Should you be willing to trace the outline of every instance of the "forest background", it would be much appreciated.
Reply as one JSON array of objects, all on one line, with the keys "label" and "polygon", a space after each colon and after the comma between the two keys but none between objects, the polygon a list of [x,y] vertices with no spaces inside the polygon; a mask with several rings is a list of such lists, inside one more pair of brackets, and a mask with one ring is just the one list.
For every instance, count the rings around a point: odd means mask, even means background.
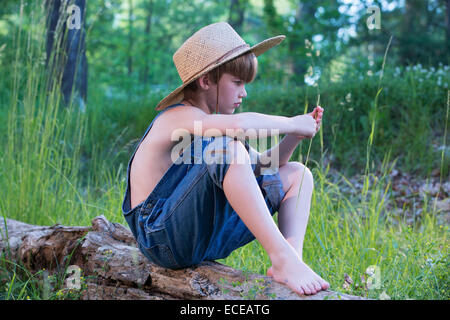
[{"label": "forest background", "polygon": [[[310,112],[318,102],[325,110],[322,128],[313,140],[303,140],[290,160],[305,162],[312,169],[316,182],[305,248],[305,260],[338,290],[371,297],[448,299],[448,228],[450,205],[448,126],[449,98],[450,0],[408,0],[356,1],[244,0],[219,1],[207,0],[78,0],[70,1],[2,0],[0,7],[0,120],[0,211],[3,216],[35,224],[88,225],[93,217],[102,214],[112,221],[126,224],[120,211],[126,184],[126,165],[137,143],[156,114],[154,108],[157,102],[181,83],[172,60],[173,52],[195,31],[210,23],[227,20],[250,45],[282,33],[287,37],[281,45],[259,57],[259,72],[254,82],[246,86],[248,96],[237,112],[253,112],[289,116]],[[29,274],[3,258],[0,270],[0,294],[9,299],[72,298],[57,280],[43,296],[41,274]],[[270,265],[268,258],[256,241],[237,251],[222,262],[248,271],[264,273]],[[367,287],[368,270],[379,269],[377,287]]]}]

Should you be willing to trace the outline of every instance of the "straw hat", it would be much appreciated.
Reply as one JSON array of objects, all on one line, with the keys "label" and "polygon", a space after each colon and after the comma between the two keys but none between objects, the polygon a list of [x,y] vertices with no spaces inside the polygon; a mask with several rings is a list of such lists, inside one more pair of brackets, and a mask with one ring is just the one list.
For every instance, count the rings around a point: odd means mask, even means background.
[{"label": "straw hat", "polygon": [[238,34],[227,22],[220,22],[206,26],[199,30],[186,40],[173,56],[173,60],[183,84],[173,91],[158,103],[155,110],[163,110],[168,106],[182,101],[184,97],[183,90],[187,85],[213,69],[229,61],[238,56],[251,51],[257,56],[280,43],[285,39],[285,35],[281,35],[267,39],[251,47]]}]

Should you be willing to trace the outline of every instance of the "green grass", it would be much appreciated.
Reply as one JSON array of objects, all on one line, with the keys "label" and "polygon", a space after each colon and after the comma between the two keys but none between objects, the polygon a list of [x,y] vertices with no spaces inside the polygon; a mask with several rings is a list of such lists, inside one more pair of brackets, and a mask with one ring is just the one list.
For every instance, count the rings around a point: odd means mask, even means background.
[{"label": "green grass", "polygon": [[[394,215],[385,207],[391,200],[389,173],[394,165],[403,170],[425,176],[434,168],[441,168],[441,181],[448,178],[449,158],[447,136],[448,112],[448,67],[441,66],[433,71],[415,67],[394,69],[386,66],[381,88],[379,78],[354,74],[339,82],[320,80],[321,105],[325,108],[322,129],[312,142],[303,142],[292,157],[302,161],[306,154],[315,179],[310,220],[305,238],[304,261],[332,285],[330,289],[377,299],[384,293],[394,299],[449,299],[449,258],[448,227],[439,223],[433,207],[433,199],[425,199],[420,217],[412,225],[402,216]],[[102,214],[112,221],[126,224],[120,211],[126,185],[126,166],[135,144],[155,115],[154,106],[164,93],[129,95],[107,94],[108,84],[97,83],[91,75],[88,110],[83,114],[74,105],[62,107],[57,84],[48,92],[43,88],[50,77],[41,59],[43,48],[43,29],[29,31],[19,30],[14,39],[15,61],[11,66],[0,70],[2,92],[0,114],[5,121],[0,125],[2,139],[0,149],[0,212],[2,216],[34,224],[47,225],[58,223],[69,225],[89,225],[94,217]],[[65,273],[50,275],[43,270],[33,274],[4,254],[0,258],[0,299],[76,299],[79,293],[62,290]],[[250,85],[245,110],[272,114],[291,115],[303,113],[306,106],[316,102],[317,92],[308,87],[276,86],[255,83]],[[270,266],[270,261],[258,242],[254,241],[232,253],[223,263],[247,271],[264,274]],[[346,195],[341,192],[341,186],[349,183],[345,176],[353,172],[364,173],[364,187],[360,194]],[[370,278],[366,271],[372,265],[380,271],[376,288],[367,289],[360,277]],[[325,154],[334,156],[333,166],[343,173],[338,181],[329,173],[330,165],[323,166]],[[343,288],[345,273],[354,280],[353,285]],[[383,175],[375,177],[372,173],[379,167]],[[445,147],[434,150],[432,144]]]},{"label": "green grass", "polygon": [[[449,281],[448,274],[449,262],[448,226],[438,225],[431,201],[425,205],[420,220],[411,225],[400,218],[391,216],[385,205],[388,200],[389,181],[383,176],[369,186],[369,194],[366,201],[362,202],[360,197],[349,198],[341,193],[339,186],[345,183],[345,176],[340,181],[333,183],[331,177],[327,177],[327,171],[313,170],[315,184],[308,227],[304,243],[304,262],[330,283],[331,290],[378,299],[384,291],[392,299],[449,299]],[[254,241],[248,245],[237,250],[220,262],[244,270],[265,274],[270,266],[270,260],[258,242]],[[376,266],[380,269],[379,287],[368,289],[360,277],[370,278],[366,271],[371,266]],[[349,275],[355,281],[348,289],[343,288],[345,274]]]}]

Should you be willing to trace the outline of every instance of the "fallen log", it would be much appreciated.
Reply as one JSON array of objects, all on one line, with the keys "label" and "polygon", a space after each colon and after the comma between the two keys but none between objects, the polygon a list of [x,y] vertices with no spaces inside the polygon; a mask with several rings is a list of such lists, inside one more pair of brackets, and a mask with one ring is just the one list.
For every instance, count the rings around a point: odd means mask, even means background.
[{"label": "fallen log", "polygon": [[86,282],[81,299],[191,299],[195,300],[210,299],[267,299],[318,300],[329,299],[358,300],[364,298],[326,290],[310,296],[300,296],[270,277],[241,271],[216,262],[205,262],[193,267],[179,270],[166,269],[151,263],[139,250],[129,229],[118,223],[112,223],[103,216],[98,216],[92,220],[92,226],[63,226],[58,224],[51,226],[36,226],[10,219],[0,218],[0,227],[1,235],[0,250],[7,258],[22,263],[30,272],[36,272],[45,268],[49,272],[60,272],[74,266],[80,267],[78,276],[82,275]]}]

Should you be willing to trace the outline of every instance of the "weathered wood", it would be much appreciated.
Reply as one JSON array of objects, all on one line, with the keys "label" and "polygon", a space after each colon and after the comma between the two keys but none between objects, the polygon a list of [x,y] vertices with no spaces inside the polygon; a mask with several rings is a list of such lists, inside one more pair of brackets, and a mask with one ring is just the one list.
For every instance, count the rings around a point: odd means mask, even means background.
[{"label": "weathered wood", "polygon": [[336,293],[329,290],[310,296],[302,296],[298,295],[285,286],[276,282],[270,277],[240,271],[216,262],[206,262],[194,267],[178,270],[165,269],[151,263],[139,250],[129,229],[118,223],[111,223],[103,215],[93,219],[91,227],[63,226],[58,224],[51,226],[36,226],[13,220],[0,218],[1,243],[0,248],[9,259],[22,262],[30,271],[35,272],[44,268],[50,272],[65,270],[70,265],[75,265],[81,268],[81,274],[87,282],[87,289],[83,291],[82,299],[298,299],[311,300],[334,299],[363,299],[359,297]]}]

